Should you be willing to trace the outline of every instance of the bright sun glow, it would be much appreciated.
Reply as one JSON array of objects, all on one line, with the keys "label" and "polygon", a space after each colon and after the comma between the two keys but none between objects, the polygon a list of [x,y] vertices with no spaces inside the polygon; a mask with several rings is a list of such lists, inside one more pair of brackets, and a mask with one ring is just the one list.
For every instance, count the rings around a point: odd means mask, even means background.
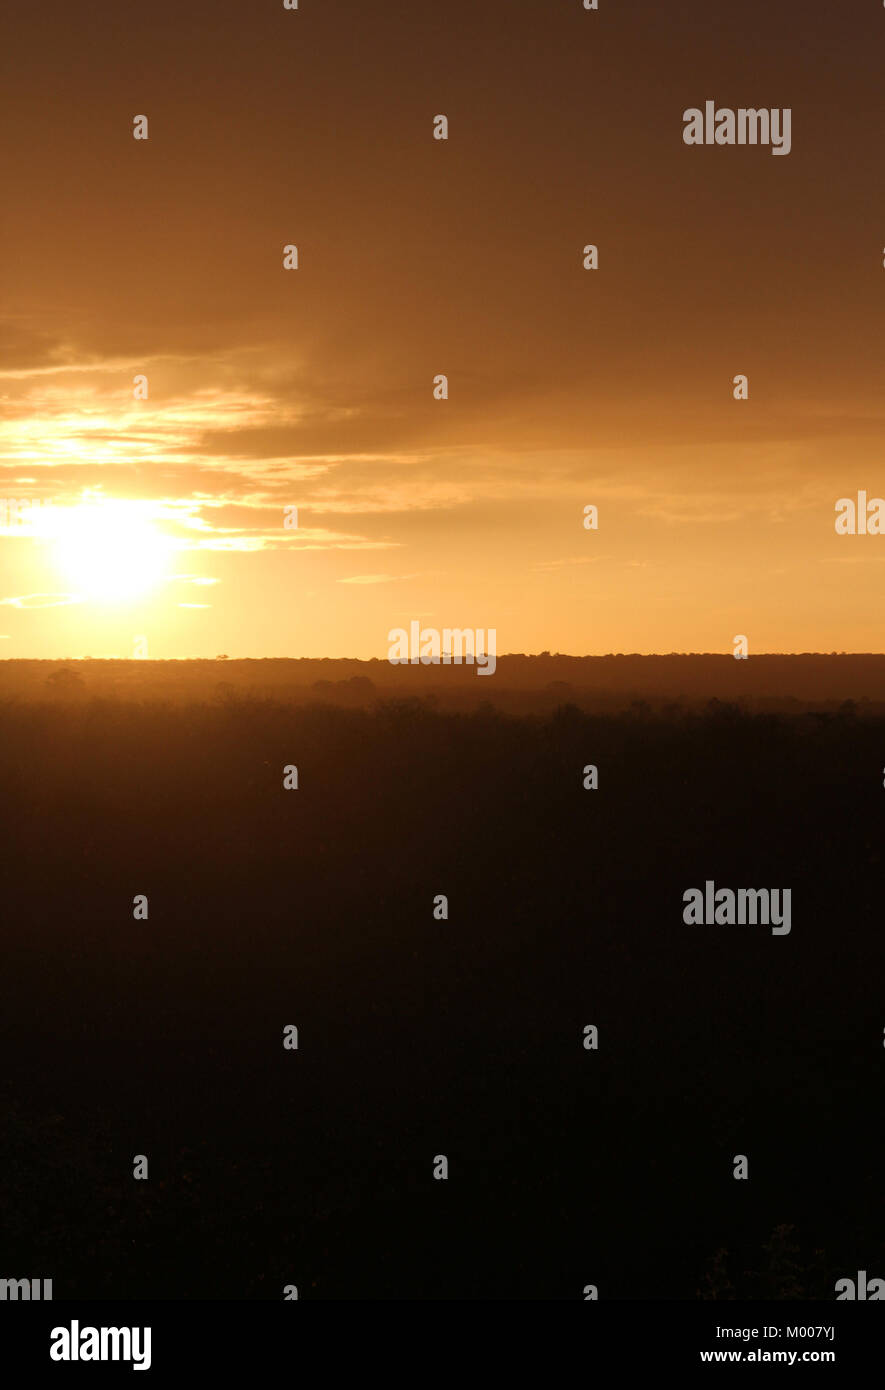
[{"label": "bright sun glow", "polygon": [[67,586],[80,597],[100,602],[123,602],[142,597],[163,580],[167,573],[171,549],[170,542],[155,526],[143,502],[108,500],[88,501],[73,507],[52,509],[51,532],[54,563]]}]

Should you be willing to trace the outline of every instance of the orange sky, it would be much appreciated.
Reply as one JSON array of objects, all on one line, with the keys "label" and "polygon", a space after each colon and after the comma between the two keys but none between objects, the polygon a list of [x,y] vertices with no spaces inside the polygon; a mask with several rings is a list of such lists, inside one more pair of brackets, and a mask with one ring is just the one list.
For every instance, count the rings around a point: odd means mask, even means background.
[{"label": "orange sky", "polygon": [[[812,3],[629,5],[603,0],[594,14],[575,0],[471,0],[328,4],[159,3],[128,7],[104,0],[84,8],[56,3],[17,7],[3,18],[0,96],[0,496],[49,501],[56,529],[8,524],[0,537],[0,652],[3,656],[130,655],[135,634],[147,636],[150,656],[386,655],[389,628],[422,623],[496,629],[498,651],[730,651],[734,634],[747,633],[751,651],[882,650],[883,537],[835,535],[836,499],[885,492],[881,447],[885,200],[880,157],[885,9]],[[685,146],[681,113],[710,99],[723,106],[792,108],[792,150]],[[166,538],[161,572],[136,593],[144,534]],[[431,139],[435,114],[449,116],[449,141]],[[282,270],[285,244],[299,245],[300,269]],[[749,400],[732,400],[732,377],[749,376]],[[582,269],[584,244],[599,246],[599,270]],[[133,141],[132,118],[149,116],[149,140]],[[433,400],[435,374],[448,375],[450,400]],[[133,401],[135,374],[148,375],[149,400]],[[583,530],[585,504],[599,507],[599,531]],[[283,530],[284,506],[299,507],[299,531]]]}]

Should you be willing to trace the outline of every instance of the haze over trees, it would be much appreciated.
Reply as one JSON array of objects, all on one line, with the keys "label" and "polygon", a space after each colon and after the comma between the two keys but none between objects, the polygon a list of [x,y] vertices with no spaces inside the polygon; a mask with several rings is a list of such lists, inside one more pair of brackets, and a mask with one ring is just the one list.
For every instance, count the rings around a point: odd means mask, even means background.
[{"label": "haze over trees", "polygon": [[[0,1195],[7,1265],[53,1272],[57,1297],[279,1298],[284,1283],[309,1281],[313,1297],[573,1297],[589,1281],[611,1298],[780,1297],[831,1297],[836,1277],[885,1265],[885,1237],[876,1156],[882,1149],[881,1069],[883,936],[880,925],[885,718],[863,706],[748,714],[727,701],[588,712],[569,702],[515,716],[492,706],[446,710],[421,697],[387,695],[376,667],[370,704],[267,696],[192,697],[179,685],[163,700],[166,666],[128,662],[126,695],[0,699],[0,784],[6,809],[5,864],[4,1142],[10,1157]],[[684,925],[682,892],[705,882],[792,888],[792,933],[779,939],[763,928]],[[151,1181],[132,1183],[132,1154],[150,1154]],[[733,1154],[749,1154],[750,1182],[732,1181]],[[449,1181],[432,1181],[432,1158],[447,1154]],[[73,664],[89,689],[102,663]],[[598,790],[584,791],[583,768],[598,766]],[[282,1049],[285,1026],[298,1027],[298,1050]],[[149,899],[147,920],[132,919],[136,894]],[[283,768],[295,764],[298,790],[284,791]],[[448,920],[434,919],[433,900],[448,896]],[[598,1050],[583,1049],[586,1025],[598,1029]],[[214,663],[186,663],[206,683]]]}]

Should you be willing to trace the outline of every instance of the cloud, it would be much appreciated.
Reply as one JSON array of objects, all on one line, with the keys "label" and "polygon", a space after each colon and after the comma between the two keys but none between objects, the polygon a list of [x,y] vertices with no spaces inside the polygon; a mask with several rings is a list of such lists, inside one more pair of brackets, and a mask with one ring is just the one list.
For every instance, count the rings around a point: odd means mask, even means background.
[{"label": "cloud", "polygon": [[39,593],[0,599],[0,606],[9,606],[20,609],[36,609],[66,606],[79,603],[83,601],[80,596],[71,594],[46,594]]},{"label": "cloud", "polygon": [[358,584],[367,585],[393,582],[398,578],[405,577],[385,574],[370,574],[366,575],[353,576],[339,579],[338,582],[348,584]]},{"label": "cloud", "polygon": [[[82,504],[85,495],[141,499],[152,507],[150,517],[180,555],[203,551],[226,554],[389,551],[434,541],[441,529],[464,523],[507,537],[527,523],[546,528],[544,550],[589,500],[604,506],[603,524],[644,522],[676,530],[800,517],[819,508],[822,481],[834,470],[831,441],[817,420],[817,441],[778,442],[747,434],[740,443],[676,441],[667,401],[643,403],[654,430],[623,432],[618,400],[594,434],[592,449],[574,442],[588,434],[574,399],[557,417],[544,409],[560,399],[520,378],[514,387],[520,405],[465,368],[457,411],[434,410],[407,372],[393,391],[372,377],[355,386],[350,372],[320,357],[307,365],[293,344],[252,342],[211,352],[126,351],[131,344],[112,342],[106,355],[14,321],[10,350],[0,364],[0,496],[27,493],[63,509]],[[607,558],[595,555],[536,562],[535,572],[567,571]],[[359,586],[384,585],[412,576],[355,573],[338,582]],[[132,377],[143,371],[150,381],[148,401],[133,400]],[[284,510],[297,505],[301,527],[284,527]],[[46,582],[32,576],[17,581],[22,588]]]}]

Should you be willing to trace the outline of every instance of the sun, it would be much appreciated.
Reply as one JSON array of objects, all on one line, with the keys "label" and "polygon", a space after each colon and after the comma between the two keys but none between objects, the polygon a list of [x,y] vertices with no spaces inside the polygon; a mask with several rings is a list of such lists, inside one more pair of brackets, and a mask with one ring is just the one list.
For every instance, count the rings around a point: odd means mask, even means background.
[{"label": "sun", "polygon": [[152,505],[136,501],[100,499],[69,507],[53,509],[51,533],[54,564],[68,587],[80,597],[103,603],[127,602],[144,597],[167,577],[172,543],[156,528],[151,515]]}]

